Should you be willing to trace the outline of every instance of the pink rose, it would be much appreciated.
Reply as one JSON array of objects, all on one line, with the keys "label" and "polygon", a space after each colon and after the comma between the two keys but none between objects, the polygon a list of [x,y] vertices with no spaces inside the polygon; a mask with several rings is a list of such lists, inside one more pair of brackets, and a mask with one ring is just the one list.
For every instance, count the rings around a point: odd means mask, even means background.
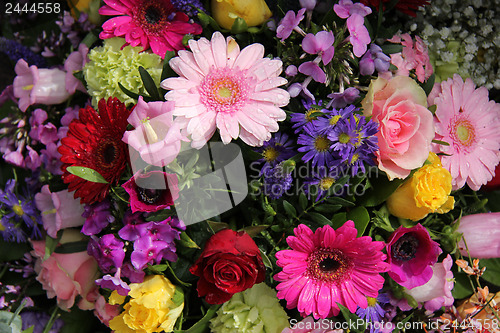
[{"label": "pink rose", "polygon": [[379,130],[377,134],[379,149],[377,153],[378,168],[386,172],[390,180],[397,178],[406,178],[412,170],[421,167],[427,158],[431,147],[431,142],[434,137],[433,115],[427,108],[427,97],[424,91],[413,79],[403,76],[397,76],[389,80],[379,78],[371,82],[366,96],[362,103],[365,116],[372,116],[373,120],[379,123]]},{"label": "pink rose", "polygon": [[100,293],[97,297],[95,304],[95,308],[94,313],[102,323],[109,327],[109,321],[120,314],[121,310],[120,309],[120,305],[112,305],[106,302],[106,300]]},{"label": "pink rose", "polygon": [[[35,270],[38,275],[36,279],[42,284],[43,289],[47,291],[48,298],[57,297],[58,306],[67,312],[74,304],[76,296],[80,295],[82,298],[77,304],[80,309],[85,310],[89,310],[94,308],[94,304],[89,296],[96,287],[95,280],[98,276],[98,266],[96,260],[92,257],[88,255],[86,251],[66,254],[58,253],[52,253],[48,258],[44,260],[45,250],[45,241],[32,241],[32,245],[34,249],[31,253],[37,260],[35,264]],[[64,231],[63,235],[61,239],[61,244],[69,242],[73,242],[82,240],[82,236],[78,231],[69,229]]]},{"label": "pink rose", "polygon": [[84,205],[80,204],[79,200],[75,200],[73,194],[65,190],[57,192],[50,192],[49,185],[42,186],[41,192],[35,195],[35,200],[36,206],[42,213],[42,219],[44,228],[50,237],[57,238],[57,232],[62,229],[73,227],[82,226],[86,220],[82,216],[84,209]]}]

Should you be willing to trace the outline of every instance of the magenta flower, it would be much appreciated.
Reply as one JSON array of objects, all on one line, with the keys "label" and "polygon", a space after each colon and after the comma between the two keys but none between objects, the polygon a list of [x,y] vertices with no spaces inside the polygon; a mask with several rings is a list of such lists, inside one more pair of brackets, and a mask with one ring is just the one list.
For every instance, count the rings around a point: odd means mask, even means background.
[{"label": "magenta flower", "polygon": [[42,213],[42,219],[44,228],[50,237],[57,238],[57,232],[62,229],[84,225],[85,219],[81,216],[85,209],[79,202],[79,200],[75,200],[73,194],[65,190],[57,192],[51,192],[48,185],[44,185],[41,190],[41,192],[35,195],[35,200],[36,206]]},{"label": "magenta flower", "polygon": [[360,57],[367,51],[367,46],[371,41],[368,31],[364,25],[364,19],[361,15],[357,14],[352,14],[347,20],[347,26],[350,33],[350,39],[349,37],[350,42],[353,46],[353,51],[355,56]]},{"label": "magenta flower", "polygon": [[316,54],[320,56],[324,65],[328,65],[333,57],[334,53],[334,49],[333,44],[335,40],[333,33],[330,31],[320,31],[315,35],[310,33],[305,36],[302,42],[302,49],[309,54]]},{"label": "magenta flower", "polygon": [[426,310],[433,312],[438,310],[443,306],[448,307],[453,305],[454,299],[451,292],[454,286],[454,277],[451,268],[453,264],[453,260],[449,254],[441,263],[436,263],[432,268],[433,273],[431,279],[425,284],[405,291],[410,295],[419,303],[425,303],[424,306]]},{"label": "magenta flower", "polygon": [[110,212],[111,205],[109,200],[104,200],[104,201],[90,205],[86,205],[84,213],[81,215],[85,218],[85,222],[82,228],[81,232],[87,236],[94,235],[100,232],[107,226],[115,221],[115,217]]},{"label": "magenta flower", "polygon": [[150,48],[156,54],[164,58],[167,51],[177,51],[185,48],[182,42],[183,38],[186,34],[200,34],[202,30],[201,26],[195,23],[190,23],[187,15],[182,12],[176,11],[170,0],[103,0],[107,4],[99,9],[99,14],[113,16],[117,16],[106,21],[102,26],[103,30],[99,36],[102,40],[114,37],[124,37],[126,41],[125,45],[138,46],[142,46],[145,50]]},{"label": "magenta flower", "polygon": [[156,241],[149,237],[142,237],[134,242],[134,250],[131,255],[131,261],[134,268],[138,270],[142,270],[147,264],[155,262],[158,263],[162,260],[166,253],[173,254],[173,256],[168,256],[171,261],[175,261],[177,257],[174,252],[169,249],[169,244],[165,242],[161,241]]},{"label": "magenta flower", "polygon": [[75,77],[74,73],[82,70],[86,63],[89,62],[88,54],[89,48],[83,43],[81,43],[77,51],[72,52],[68,57],[64,63],[64,69],[67,71],[65,80],[66,88],[70,94],[74,94],[76,90],[87,92],[82,82]]},{"label": "magenta flower", "polygon": [[142,159],[147,163],[157,166],[165,166],[172,162],[177,156],[181,148],[181,141],[188,141],[187,137],[181,133],[181,129],[183,126],[181,122],[173,120],[174,102],[152,102],[146,103],[140,96],[137,105],[131,113],[127,120],[135,129],[131,131],[126,131],[123,136],[123,141],[138,151]]},{"label": "magenta flower", "polygon": [[141,213],[137,212],[138,213],[132,213],[129,211],[125,213],[123,219],[124,227],[119,230],[118,235],[123,239],[129,241],[134,241],[138,239],[147,232],[147,225]]},{"label": "magenta flower", "polygon": [[287,308],[297,308],[302,315],[306,316],[312,313],[316,319],[339,315],[340,310],[337,303],[342,304],[354,313],[358,306],[365,309],[368,305],[366,297],[376,298],[384,283],[384,278],[379,274],[388,270],[388,264],[384,262],[386,256],[381,251],[384,246],[383,242],[373,241],[369,236],[357,237],[357,231],[353,221],[347,221],[343,226],[335,230],[328,225],[318,229],[313,233],[311,229],[302,223],[294,230],[295,236],[289,236],[286,241],[292,249],[276,252],[277,265],[284,269],[273,278],[280,282],[276,288],[278,298],[287,300]]},{"label": "magenta flower", "polygon": [[281,39],[281,42],[285,40],[289,37],[293,30],[298,29],[302,30],[297,25],[303,20],[306,9],[307,8],[303,8],[298,11],[297,15],[291,10],[286,13],[284,17],[280,22],[276,30],[277,37]]},{"label": "magenta flower", "polygon": [[170,174],[160,171],[151,171],[144,174],[140,172],[135,175],[125,183],[122,186],[130,196],[130,204],[132,212],[140,211],[143,212],[154,212],[162,209],[166,209],[173,205],[175,200],[179,197],[179,193],[177,176],[174,174]]},{"label": "magenta flower", "polygon": [[308,61],[301,64],[298,69],[299,72],[305,75],[312,77],[316,82],[323,83],[326,81],[326,75],[323,70],[319,67],[317,63],[312,61]]},{"label": "magenta flower", "polygon": [[130,291],[130,288],[127,283],[122,280],[120,276],[121,272],[120,268],[118,268],[114,276],[112,276],[109,274],[105,275],[101,278],[96,280],[96,285],[101,286],[99,287],[117,291],[117,293],[123,296],[127,296],[129,291]]},{"label": "magenta flower", "polygon": [[91,240],[90,238],[87,249],[88,254],[96,259],[101,270],[105,273],[109,273],[121,267],[125,258],[124,243],[117,238],[112,234],[106,234],[99,238],[95,236],[91,236]]},{"label": "magenta flower", "polygon": [[70,94],[65,87],[65,81],[66,73],[58,69],[39,69],[33,65],[28,67],[28,63],[20,58],[15,67],[16,77],[13,84],[15,97],[19,98],[19,108],[24,112],[30,105],[37,104],[45,104],[49,105],[60,104],[69,98]]},{"label": "magenta flower", "polygon": [[391,278],[399,284],[409,289],[422,285],[429,281],[433,273],[432,267],[437,261],[438,255],[442,252],[438,243],[431,240],[427,229],[420,224],[418,224],[411,228],[399,227],[391,236],[386,246],[390,268],[388,273]]},{"label": "magenta flower", "polygon": [[463,240],[464,238],[467,245],[471,258],[500,258],[500,212],[491,213],[474,214],[461,217],[460,220],[454,223],[460,223],[457,232],[463,234],[463,237],[458,244],[458,248],[463,256],[469,256]]},{"label": "magenta flower", "polygon": [[372,13],[372,9],[360,3],[354,3],[350,0],[340,0],[339,3],[334,5],[334,10],[337,15],[342,18],[346,19],[355,14],[359,15],[364,17]]}]

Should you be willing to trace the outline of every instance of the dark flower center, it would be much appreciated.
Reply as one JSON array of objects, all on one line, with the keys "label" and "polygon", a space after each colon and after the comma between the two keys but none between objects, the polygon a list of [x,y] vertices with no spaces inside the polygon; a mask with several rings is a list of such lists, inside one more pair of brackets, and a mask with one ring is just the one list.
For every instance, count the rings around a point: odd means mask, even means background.
[{"label": "dark flower center", "polygon": [[325,248],[319,248],[310,254],[307,260],[308,265],[307,272],[310,278],[321,281],[330,282],[341,283],[350,276],[350,272],[353,266],[353,262],[350,258],[343,254],[343,252],[337,249]]},{"label": "dark flower center", "polygon": [[402,261],[408,261],[414,258],[418,249],[419,244],[419,240],[415,236],[410,233],[407,233],[397,240],[392,247],[391,255],[394,259]]},{"label": "dark flower center", "polygon": [[159,10],[157,8],[150,6],[145,10],[145,16],[144,16],[147,22],[151,24],[155,24],[159,22],[161,19],[161,14]]},{"label": "dark flower center", "polygon": [[111,168],[116,167],[116,162],[119,158],[120,152],[120,148],[118,145],[118,143],[112,140],[103,139],[107,141],[105,141],[98,147],[96,156],[99,163],[101,167],[107,168]]},{"label": "dark flower center", "polygon": [[162,197],[163,193],[166,190],[160,189],[155,189],[147,188],[137,187],[137,191],[139,199],[143,202],[149,204],[155,204]]},{"label": "dark flower center", "polygon": [[106,164],[111,164],[114,160],[116,157],[116,149],[113,144],[109,144],[104,148],[103,153],[103,158]]}]

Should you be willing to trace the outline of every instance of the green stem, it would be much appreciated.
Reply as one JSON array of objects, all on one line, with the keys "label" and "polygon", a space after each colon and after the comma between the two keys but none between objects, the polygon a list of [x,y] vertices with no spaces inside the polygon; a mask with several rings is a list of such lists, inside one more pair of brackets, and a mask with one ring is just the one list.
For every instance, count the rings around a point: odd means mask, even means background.
[{"label": "green stem", "polygon": [[51,316],[47,324],[44,329],[43,333],[49,333],[56,319],[58,312],[59,308],[56,306],[54,310],[51,315]]}]

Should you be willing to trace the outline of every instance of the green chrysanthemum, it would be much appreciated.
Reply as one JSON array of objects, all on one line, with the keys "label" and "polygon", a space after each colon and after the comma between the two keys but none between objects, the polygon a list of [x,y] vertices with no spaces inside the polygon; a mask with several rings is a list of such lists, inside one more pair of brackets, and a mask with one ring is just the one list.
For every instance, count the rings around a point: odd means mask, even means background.
[{"label": "green chrysanthemum", "polygon": [[289,323],[287,314],[281,306],[276,296],[276,292],[264,283],[260,283],[255,285],[251,288],[236,294],[217,311],[217,316],[211,320],[210,327],[212,333],[231,333],[235,332],[246,333],[280,333],[284,328],[289,327]]},{"label": "green chrysanthemum", "polygon": [[126,42],[121,38],[112,38],[104,41],[104,46],[95,48],[90,51],[88,56],[90,61],[83,70],[89,93],[92,97],[92,103],[95,108],[99,100],[103,98],[115,97],[126,104],[135,103],[134,99],[126,95],[121,89],[118,84],[119,81],[126,89],[139,94],[145,94],[145,89],[139,71],[140,66],[144,67],[152,77],[159,87],[160,78],[162,69],[162,58],[155,54],[143,52],[141,47],[134,47],[128,46],[122,49],[119,48]]}]

